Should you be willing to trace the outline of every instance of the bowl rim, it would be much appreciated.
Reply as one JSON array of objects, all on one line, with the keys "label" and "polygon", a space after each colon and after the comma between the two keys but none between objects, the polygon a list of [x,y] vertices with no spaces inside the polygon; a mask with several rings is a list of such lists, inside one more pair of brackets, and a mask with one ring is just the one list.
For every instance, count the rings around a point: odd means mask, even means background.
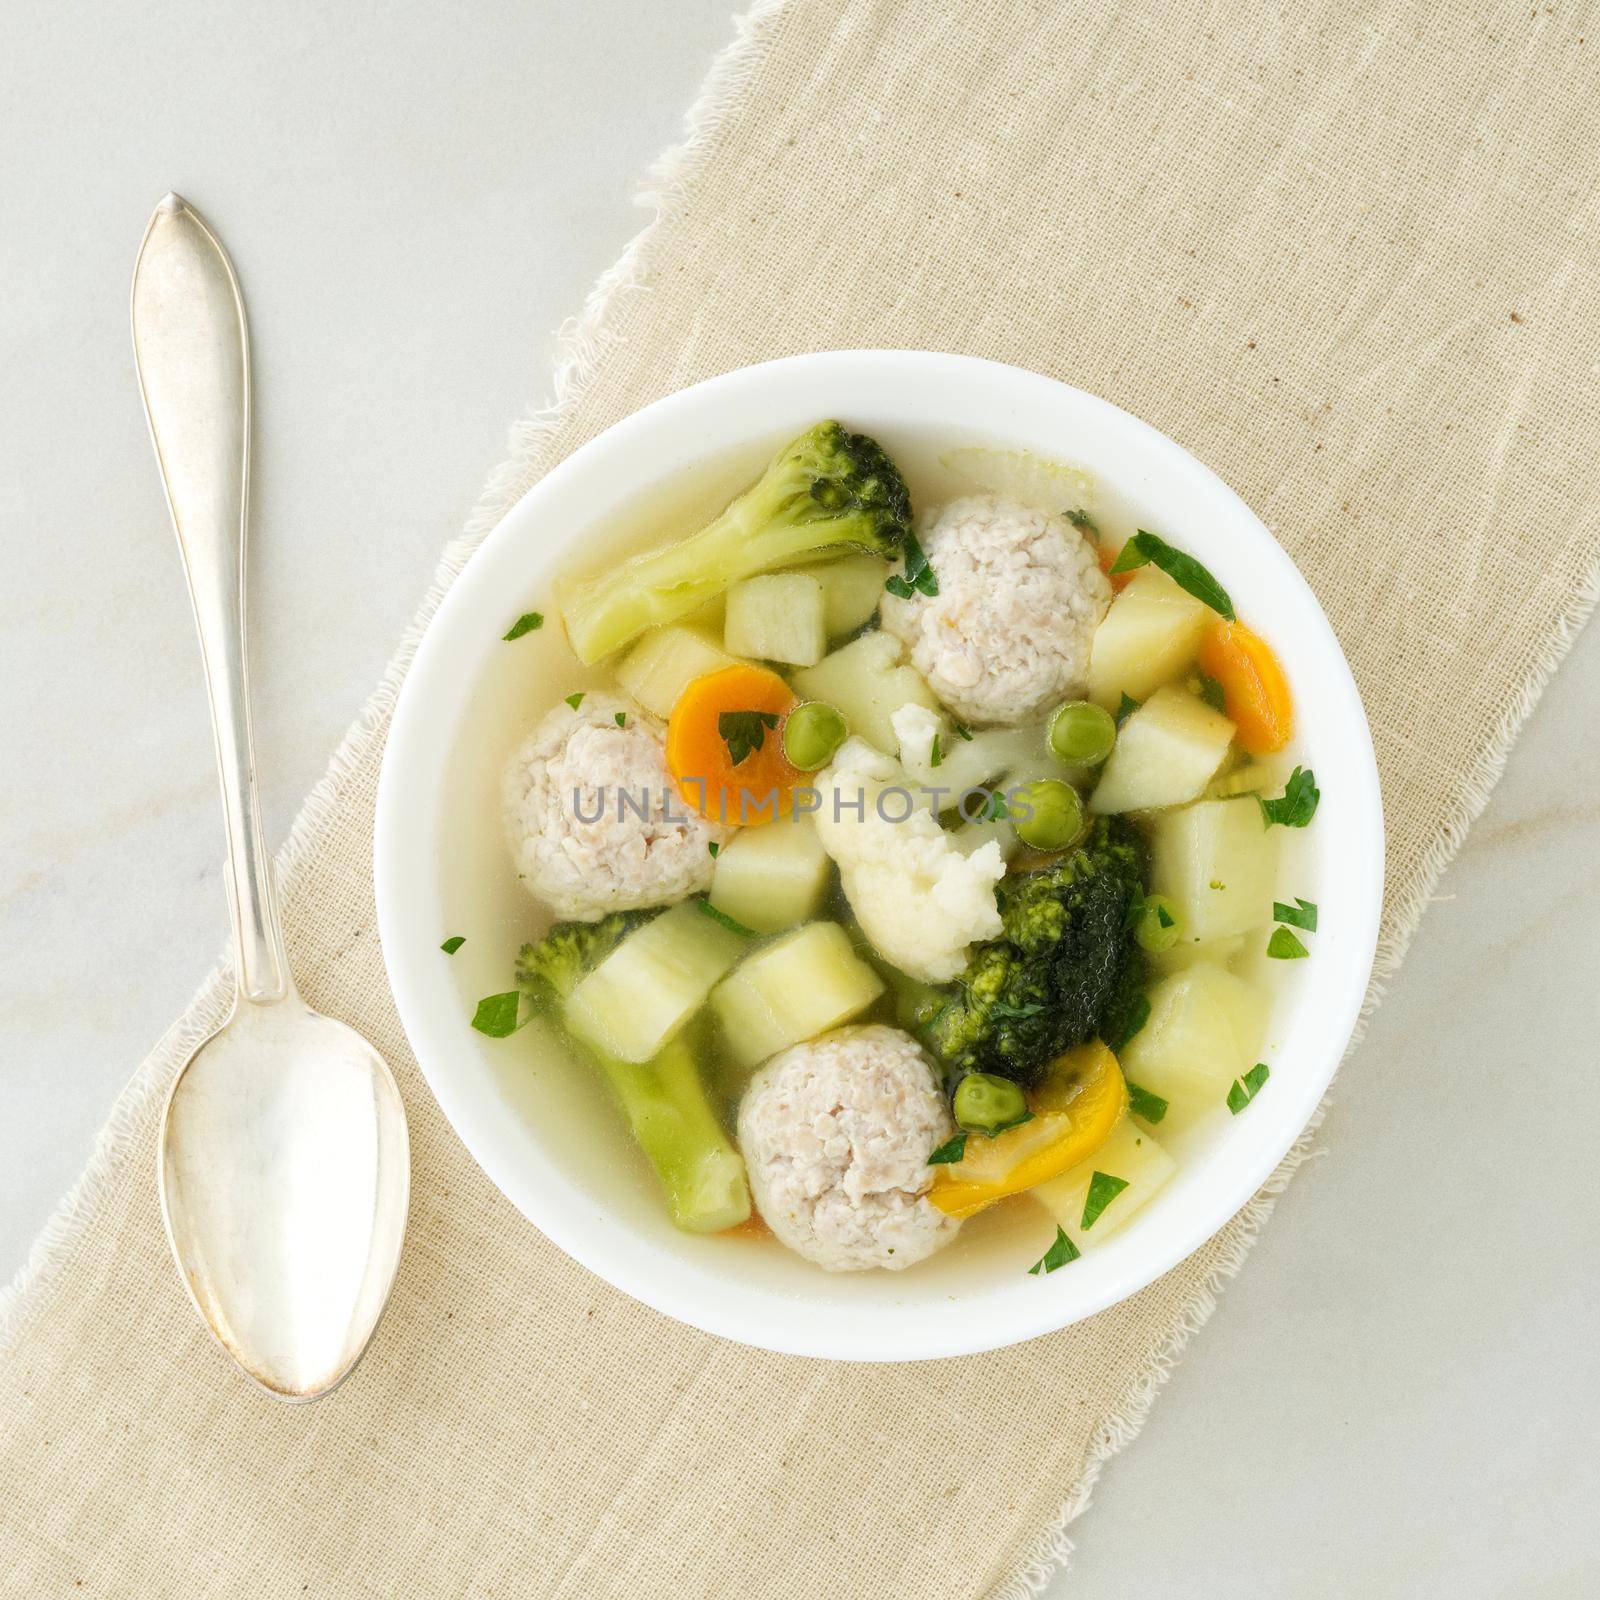
[{"label": "bowl rim", "polygon": [[[397,697],[380,770],[374,829],[374,881],[379,934],[396,1008],[427,1085],[459,1138],[496,1187],[564,1253],[617,1289],[674,1319],[715,1335],[779,1353],[842,1360],[889,1361],[951,1357],[1008,1346],[1058,1330],[1126,1299],[1199,1249],[1254,1197],[1306,1129],[1356,1030],[1376,954],[1385,864],[1382,801],[1370,731],[1347,660],[1304,577],[1256,514],[1215,473],[1173,440],[1107,400],[1030,370],[977,357],[939,352],[865,349],[813,352],[742,367],[674,392],[630,414],[577,448],[524,493],[488,534],[449,588],[424,631]],[[1113,433],[1245,533],[1314,653],[1342,718],[1341,811],[1359,846],[1347,877],[1356,901],[1340,954],[1341,982],[1321,1018],[1322,1032],[1311,1070],[1297,1071],[1271,1118],[1272,1135],[1253,1135],[1242,1159],[1222,1164],[1208,1203],[1168,1231],[1160,1248],[1118,1252],[1121,1236],[1093,1255],[1117,1259],[1088,1292],[1042,1294],[998,1319],[982,1314],[941,1319],[935,1329],[875,1307],[861,1319],[798,1315],[794,1297],[774,1292],[707,1294],[705,1280],[604,1212],[583,1222],[585,1197],[553,1164],[535,1178],[493,1118],[480,1084],[450,1068],[451,1034],[466,1029],[458,1010],[441,1015],[426,957],[437,952],[412,915],[419,821],[407,798],[445,732],[429,714],[441,675],[465,673],[451,635],[475,636],[504,609],[503,590],[493,590],[494,613],[478,602],[483,576],[545,504],[627,456],[663,425],[736,403],[742,411],[823,377],[848,397],[852,381],[869,378],[937,387],[955,381],[986,386],[1018,403],[1054,406]],[[707,455],[738,443],[708,444]],[[853,1326],[877,1317],[883,1328]]]}]

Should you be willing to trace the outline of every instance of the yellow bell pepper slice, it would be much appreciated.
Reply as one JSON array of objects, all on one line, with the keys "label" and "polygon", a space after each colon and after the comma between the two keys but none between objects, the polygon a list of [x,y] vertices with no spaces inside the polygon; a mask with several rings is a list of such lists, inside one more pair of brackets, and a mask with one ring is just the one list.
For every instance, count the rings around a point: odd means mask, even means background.
[{"label": "yellow bell pepper slice", "polygon": [[1028,1096],[1032,1119],[991,1138],[969,1136],[962,1161],[941,1167],[927,1198],[947,1215],[964,1218],[1009,1195],[1019,1193],[1062,1174],[1093,1154],[1109,1137],[1126,1111],[1128,1100],[1123,1074],[1114,1055],[1102,1042],[1094,1041],[1064,1053],[1050,1064],[1042,1081]]}]

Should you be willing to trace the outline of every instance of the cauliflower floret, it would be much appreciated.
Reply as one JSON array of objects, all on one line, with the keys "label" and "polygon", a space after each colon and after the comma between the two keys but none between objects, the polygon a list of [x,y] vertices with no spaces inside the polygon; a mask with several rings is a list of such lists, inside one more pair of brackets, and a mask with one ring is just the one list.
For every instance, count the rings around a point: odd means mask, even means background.
[{"label": "cauliflower floret", "polygon": [[974,496],[955,500],[922,521],[918,539],[938,579],[939,593],[931,598],[916,592],[907,600],[886,593],[881,604],[881,625],[909,645],[912,661],[939,698],[960,717],[973,723],[1016,724],[1040,715],[1064,699],[1081,697],[1085,689],[1091,638],[1108,608],[1113,593],[1090,545],[1066,519],[1003,497]]},{"label": "cauliflower floret", "polygon": [[955,1131],[948,1107],[926,1056],[913,1037],[893,1027],[870,1025],[843,1028],[779,1053],[752,1078],[739,1107],[738,1134],[757,1208],[780,1241],[827,1270],[903,1269],[925,1258],[952,1239],[960,1226],[924,1198],[934,1176],[926,1158]]},{"label": "cauliflower floret", "polygon": [[843,891],[868,940],[883,958],[913,977],[930,983],[951,979],[964,969],[968,944],[997,936],[1002,928],[993,888],[1007,870],[998,843],[991,840],[968,856],[939,825],[922,790],[913,784],[899,765],[860,738],[850,738],[816,782],[820,804],[814,819],[824,847],[839,867]]},{"label": "cauliflower floret", "polygon": [[562,918],[594,922],[612,911],[673,903],[709,886],[714,862],[707,845],[723,843],[733,833],[683,806],[666,767],[662,726],[627,699],[603,693],[588,693],[575,710],[564,702],[549,712],[512,756],[503,775],[502,794],[508,839],[517,870],[529,891]]}]

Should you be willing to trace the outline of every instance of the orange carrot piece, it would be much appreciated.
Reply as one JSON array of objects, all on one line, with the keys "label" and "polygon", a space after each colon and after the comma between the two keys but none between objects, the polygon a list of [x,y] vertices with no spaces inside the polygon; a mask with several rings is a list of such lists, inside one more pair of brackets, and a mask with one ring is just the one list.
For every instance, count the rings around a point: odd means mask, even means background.
[{"label": "orange carrot piece", "polygon": [[1095,541],[1094,547],[1099,566],[1108,579],[1114,592],[1118,592],[1130,582],[1135,575],[1133,569],[1118,573],[1114,573],[1110,570],[1121,551]]},{"label": "orange carrot piece", "polygon": [[1203,672],[1218,680],[1222,687],[1227,715],[1235,724],[1240,745],[1251,754],[1265,754],[1282,749],[1291,736],[1293,723],[1292,702],[1287,681],[1275,654],[1263,639],[1239,622],[1217,621],[1209,625],[1202,639],[1197,662]]},{"label": "orange carrot piece", "polygon": [[[787,810],[793,790],[806,777],[788,761],[783,749],[783,720],[798,701],[783,679],[768,669],[737,663],[692,680],[682,692],[668,720],[666,762],[685,803],[710,818],[751,826],[772,821]],[[740,751],[737,763],[721,718],[740,713],[773,719],[773,724],[745,721],[746,731],[760,734],[760,747]]]}]

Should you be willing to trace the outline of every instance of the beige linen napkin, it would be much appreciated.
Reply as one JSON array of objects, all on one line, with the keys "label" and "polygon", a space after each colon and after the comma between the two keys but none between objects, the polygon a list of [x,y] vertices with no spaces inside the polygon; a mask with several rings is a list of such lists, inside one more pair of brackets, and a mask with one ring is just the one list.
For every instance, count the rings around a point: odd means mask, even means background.
[{"label": "beige linen napkin", "polygon": [[[418,620],[518,492],[607,424],[680,385],[759,358],[834,345],[966,350],[1036,368],[1110,397],[1194,450],[1260,511],[1309,577],[1349,654],[1371,716],[1385,786],[1390,855],[1380,975],[1394,970],[1431,884],[1484,800],[1518,724],[1593,600],[1600,533],[1600,16],[1582,7],[1440,6],[1396,0],[933,4],[793,0],[752,13],[657,178],[658,218],[606,279],[566,344],[556,407],[530,422]],[[83,1184],[52,1227],[8,1307],[0,1372],[0,1589],[12,1595],[255,1596],[841,1597],[898,1600],[1023,1594],[1043,1580],[1105,1457],[1135,1432],[1161,1377],[1267,1212],[1260,1200],[1194,1257],[1121,1307],[1020,1349],[948,1362],[864,1370],[752,1353],[664,1321],[567,1262],[488,1185],[438,1113],[396,1024],[374,931],[370,867],[374,791],[389,710],[415,631],[299,820],[281,866],[292,958],[309,1002],[359,1025],[396,1064],[414,1132],[414,1201],[409,1246],[393,1303],[365,1365],[333,1399],[287,1409],[250,1390],[202,1334],[166,1258],[152,1184],[152,1131],[170,1072],[223,1010],[226,979],[214,976],[129,1085]]]}]

